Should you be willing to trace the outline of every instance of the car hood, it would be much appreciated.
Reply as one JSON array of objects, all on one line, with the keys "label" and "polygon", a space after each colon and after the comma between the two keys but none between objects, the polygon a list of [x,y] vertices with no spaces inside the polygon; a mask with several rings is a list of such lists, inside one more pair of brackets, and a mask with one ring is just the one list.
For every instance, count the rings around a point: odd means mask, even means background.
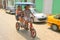
[{"label": "car hood", "polygon": [[49,19],[53,19],[54,17],[55,16],[57,15],[51,15],[51,16],[46,17]]},{"label": "car hood", "polygon": [[7,9],[12,10],[16,9],[15,8],[14,6],[8,6]]},{"label": "car hood", "polygon": [[34,16],[38,18],[46,18],[47,17],[46,14],[42,13],[35,13]]}]

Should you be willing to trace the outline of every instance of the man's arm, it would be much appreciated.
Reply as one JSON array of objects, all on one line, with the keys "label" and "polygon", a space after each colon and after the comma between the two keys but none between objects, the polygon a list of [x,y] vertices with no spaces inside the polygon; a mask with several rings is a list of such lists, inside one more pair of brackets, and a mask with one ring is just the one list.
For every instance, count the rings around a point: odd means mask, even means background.
[{"label": "man's arm", "polygon": [[26,12],[25,14],[25,9],[23,12],[25,17],[27,17]]},{"label": "man's arm", "polygon": [[16,9],[16,16],[18,12]]},{"label": "man's arm", "polygon": [[30,9],[30,13],[35,17],[31,11]]}]

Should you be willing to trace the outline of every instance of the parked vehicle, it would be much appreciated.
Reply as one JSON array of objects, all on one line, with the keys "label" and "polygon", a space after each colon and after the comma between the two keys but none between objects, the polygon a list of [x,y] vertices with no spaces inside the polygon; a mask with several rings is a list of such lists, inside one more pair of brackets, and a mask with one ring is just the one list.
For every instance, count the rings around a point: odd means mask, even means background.
[{"label": "parked vehicle", "polygon": [[40,13],[36,12],[35,8],[30,8],[31,12],[33,13],[35,17],[34,17],[31,15],[32,22],[46,22],[47,18],[46,14],[42,13]]},{"label": "parked vehicle", "polygon": [[7,6],[6,11],[6,13],[15,14],[15,7],[13,6]]},{"label": "parked vehicle", "polygon": [[48,16],[47,22],[48,26],[50,26],[53,30],[58,31],[56,30],[60,30],[60,14],[56,15]]}]

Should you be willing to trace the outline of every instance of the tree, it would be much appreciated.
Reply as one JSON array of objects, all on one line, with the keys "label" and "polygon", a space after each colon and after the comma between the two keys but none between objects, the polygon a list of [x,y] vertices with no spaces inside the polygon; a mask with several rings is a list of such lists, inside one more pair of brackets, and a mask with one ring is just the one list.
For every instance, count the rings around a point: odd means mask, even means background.
[{"label": "tree", "polygon": [[23,0],[26,2],[27,2],[27,0]]}]

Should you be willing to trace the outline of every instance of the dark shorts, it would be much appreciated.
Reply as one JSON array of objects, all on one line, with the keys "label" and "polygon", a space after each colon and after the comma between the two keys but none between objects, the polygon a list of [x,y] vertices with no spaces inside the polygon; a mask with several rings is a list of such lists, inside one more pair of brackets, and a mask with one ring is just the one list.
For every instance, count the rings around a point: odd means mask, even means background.
[{"label": "dark shorts", "polygon": [[16,15],[16,20],[18,21],[20,16],[21,15]]},{"label": "dark shorts", "polygon": [[21,17],[23,18],[25,16],[16,15],[16,19],[18,22],[20,16]]}]

